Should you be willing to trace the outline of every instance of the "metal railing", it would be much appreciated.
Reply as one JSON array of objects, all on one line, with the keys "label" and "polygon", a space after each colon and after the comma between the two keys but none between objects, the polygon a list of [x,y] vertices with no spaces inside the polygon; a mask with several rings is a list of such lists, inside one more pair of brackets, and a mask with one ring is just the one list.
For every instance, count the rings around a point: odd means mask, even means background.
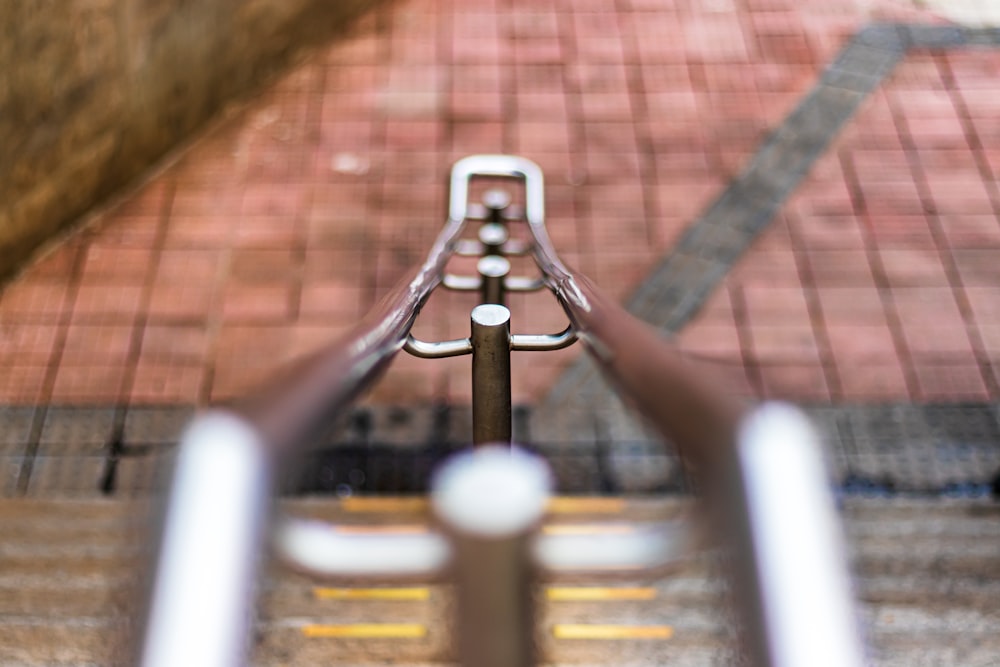
[{"label": "metal railing", "polygon": [[[160,550],[140,648],[142,665],[241,665],[246,659],[259,564],[269,535],[276,553],[291,566],[325,578],[448,578],[457,584],[456,644],[460,663],[469,667],[522,667],[535,664],[531,583],[545,578],[655,575],[687,551],[704,525],[731,550],[731,574],[751,665],[862,665],[836,515],[827,488],[817,439],[802,415],[789,406],[767,405],[748,410],[687,364],[656,332],[634,318],[559,260],[545,230],[543,174],[533,162],[513,156],[481,155],[462,159],[453,166],[448,220],[424,263],[395,287],[342,341],[302,361],[241,405],[199,415],[182,438],[160,539]],[[432,504],[442,532],[353,534],[331,531],[328,525],[274,514],[271,501],[277,469],[377,378],[400,349],[421,357],[472,356],[474,450],[451,459],[435,477]],[[626,533],[600,536],[540,534],[537,530],[549,494],[549,476],[543,461],[511,448],[510,353],[559,349],[579,340],[626,397],[676,448],[703,490],[705,511],[697,521],[646,524]],[[479,292],[481,304],[472,311],[468,338],[425,343],[409,333],[427,297],[438,287]],[[506,293],[547,288],[555,294],[570,323],[564,332],[535,335],[512,334]],[[470,183],[481,176],[523,184],[523,202],[517,205],[505,191],[487,190],[480,205],[469,202]],[[481,256],[474,277],[447,274],[448,260],[455,254]],[[540,276],[511,277],[509,256],[531,255]],[[475,239],[461,237],[469,219],[482,223]],[[512,227],[522,222],[526,235],[512,237]]]}]

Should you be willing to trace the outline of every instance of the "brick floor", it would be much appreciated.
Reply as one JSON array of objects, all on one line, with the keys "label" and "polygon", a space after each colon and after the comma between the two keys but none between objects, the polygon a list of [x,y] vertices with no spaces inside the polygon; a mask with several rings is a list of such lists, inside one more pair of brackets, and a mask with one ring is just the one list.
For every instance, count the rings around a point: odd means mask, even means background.
[{"label": "brick floor", "polygon": [[[968,62],[971,54],[911,55],[858,115],[831,152],[818,163],[809,181],[787,202],[785,216],[791,236],[774,226],[727,279],[729,291],[743,294],[749,319],[741,324],[751,332],[743,358],[756,360],[764,394],[774,391],[790,398],[823,398],[819,382],[824,378],[832,400],[846,401],[909,398],[916,400],[954,400],[996,398],[996,357],[979,331],[992,312],[998,250],[996,234],[1000,227],[993,195],[997,184],[970,132],[953,132],[937,122],[943,118],[964,128],[970,115],[998,116],[996,109],[966,107],[950,73],[951,62]],[[817,388],[802,384],[807,371],[791,372],[783,363],[796,357],[816,368]],[[814,357],[811,333],[802,327],[802,298],[777,297],[784,292],[803,295],[811,307],[809,317],[820,355]],[[785,307],[754,312],[761,284]],[[714,324],[698,320],[685,331],[685,339],[698,340],[700,329],[714,334]],[[976,52],[975,57],[986,63],[1000,63],[998,55]],[[912,119],[927,119],[914,132]],[[890,137],[894,137],[873,145],[872,137]],[[792,253],[799,263],[787,260],[778,259]]]},{"label": "brick floor", "polygon": [[[564,257],[619,299],[628,296],[808,90],[851,33],[877,19],[941,23],[944,19],[903,0],[859,4],[759,0],[705,3],[592,0],[568,8],[533,2],[406,0],[372,14],[350,35],[296,68],[239,113],[207,132],[171,166],[51,250],[0,293],[0,403],[201,403],[238,394],[289,359],[338,336],[425,253],[444,218],[447,170],[454,160],[469,153],[512,152],[536,160],[546,171],[551,233]],[[744,369],[746,387],[760,395],[813,401],[962,400],[1000,397],[1000,217],[1000,49],[911,53],[872,96],[679,340],[684,350]],[[438,362],[400,358],[371,400],[410,403],[469,400],[467,359]],[[548,356],[515,355],[514,400],[532,403],[580,352],[569,350]],[[434,296],[416,326],[427,339],[463,335],[470,305],[458,294]],[[515,331],[557,331],[565,322],[551,299],[530,297],[512,300]]]}]

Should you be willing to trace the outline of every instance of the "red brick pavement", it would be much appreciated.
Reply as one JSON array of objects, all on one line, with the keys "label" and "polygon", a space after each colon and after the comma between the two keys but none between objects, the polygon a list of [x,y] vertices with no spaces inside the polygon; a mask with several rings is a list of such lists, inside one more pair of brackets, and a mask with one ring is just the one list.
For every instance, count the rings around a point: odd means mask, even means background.
[{"label": "red brick pavement", "polygon": [[[857,4],[774,0],[591,0],[573,3],[409,0],[367,16],[352,34],[298,67],[242,111],[220,123],[140,190],[89,220],[83,231],[57,245],[0,294],[0,403],[203,403],[241,392],[285,361],[339,335],[424,253],[444,220],[447,169],[455,159],[471,153],[510,151],[538,161],[548,176],[549,227],[562,256],[620,299],[629,294],[809,88],[849,35],[872,19],[940,21],[903,0]],[[1000,95],[1000,49],[911,54],[871,99],[680,338],[681,347],[745,371],[745,389],[759,395],[823,401],[986,399],[1000,395]],[[402,355],[372,400],[409,403],[469,400],[468,359],[425,361]],[[515,355],[515,401],[539,398],[579,349],[549,355]],[[461,294],[435,294],[417,324],[417,333],[428,339],[464,336],[470,300]],[[511,301],[515,331],[557,331],[565,321],[549,295],[517,296]]]}]

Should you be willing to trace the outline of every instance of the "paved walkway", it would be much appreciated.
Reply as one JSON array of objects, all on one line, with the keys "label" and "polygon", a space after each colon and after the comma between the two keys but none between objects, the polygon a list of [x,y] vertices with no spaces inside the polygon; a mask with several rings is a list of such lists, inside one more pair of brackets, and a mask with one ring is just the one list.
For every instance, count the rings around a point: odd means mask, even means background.
[{"label": "paved walkway", "polygon": [[[372,13],[352,34],[294,70],[248,106],[206,133],[175,163],[39,260],[0,294],[0,405],[198,405],[241,393],[281,363],[337,336],[423,255],[443,222],[446,172],[456,158],[477,152],[511,152],[535,159],[548,175],[549,228],[564,259],[625,300],[722,196],[856,34],[874,21],[945,26],[948,19],[903,0],[849,3],[736,0],[692,1],[590,0],[559,9],[549,3],[409,0]],[[675,332],[683,348],[735,368],[734,388],[751,394],[814,402],[989,401],[1000,395],[1000,98],[996,94],[1000,57],[987,32],[979,45],[911,49],[899,57],[800,176],[801,183],[760,226],[757,238]],[[469,402],[468,360],[425,361],[402,356],[370,399],[377,403]],[[514,355],[515,402],[536,404],[580,353],[579,349],[544,355]],[[428,339],[465,335],[469,304],[462,295],[438,294],[420,317],[416,331]],[[565,319],[546,295],[513,300],[515,331],[557,331]]]},{"label": "paved walkway", "polygon": [[[997,32],[948,31],[948,16],[977,25],[998,19],[989,0],[921,0],[949,16],[900,0],[578,0],[559,8],[536,0],[404,0],[384,8],[205,135],[140,190],[100,213],[0,292],[0,496],[146,492],[192,406],[239,394],[283,362],[340,334],[425,252],[444,219],[445,177],[452,161],[469,153],[502,151],[530,156],[547,171],[551,235],[567,260],[677,339],[685,350],[728,367],[735,392],[803,401],[834,444],[834,469],[847,492],[878,497],[844,501],[874,664],[986,665],[996,658],[997,504],[940,497],[986,494],[1000,459],[1000,107]],[[0,579],[0,661],[38,665],[107,662],[117,650],[136,575],[137,541],[122,523],[137,511],[126,499],[80,502],[8,499],[0,503],[0,523],[10,539]],[[308,466],[298,490],[351,490],[359,470],[401,491],[409,477],[426,484],[426,467],[467,431],[468,360],[423,361],[403,356],[369,400],[384,407],[355,413],[336,466]],[[682,664],[719,662],[717,590],[698,568],[657,585],[657,602],[548,608],[543,623],[545,657],[554,662],[620,658],[651,665],[667,650]],[[300,664],[333,651],[365,659],[441,660],[444,637],[434,615],[439,596],[415,607],[326,606],[303,581],[275,574],[261,619],[263,663]],[[663,448],[553,451],[562,492],[648,492],[676,482]],[[515,401],[552,407],[581,371],[578,348],[545,356],[515,355]],[[430,626],[426,639],[368,643],[303,638],[302,621],[391,621],[396,616]],[[671,642],[616,642],[613,647],[551,637],[553,623],[591,621],[671,623]],[[464,335],[469,304],[456,294],[438,294],[420,318],[417,331],[426,339]],[[563,319],[552,301],[533,296],[512,303],[517,331],[557,331]],[[937,495],[934,499],[882,499],[898,490]],[[528,412],[518,411],[514,428],[528,428]],[[398,448],[417,439],[440,449]]]},{"label": "paved walkway", "polygon": [[[1000,616],[996,610],[998,554],[995,545],[1000,523],[995,503],[959,503],[911,499],[879,500],[855,498],[845,503],[845,525],[856,570],[856,588],[872,667],[993,665],[1000,646]],[[139,598],[148,508],[139,503],[116,500],[61,501],[20,499],[0,502],[0,521],[5,549],[0,589],[0,663],[36,667],[135,664],[128,651],[136,637],[135,600]],[[697,666],[738,664],[718,559],[698,552],[683,560],[672,576],[656,581],[584,582],[563,592],[582,594],[577,601],[539,592],[536,636],[543,665],[674,665]],[[452,633],[453,593],[437,582],[413,581],[405,588],[380,586],[381,598],[372,594],[372,582],[319,582],[275,566],[262,575],[261,600],[256,612],[252,665],[294,667],[332,663],[356,665],[455,665]],[[387,502],[381,508],[354,503],[298,501],[284,504],[284,510],[345,525],[419,527],[428,521],[426,506]],[[547,524],[597,529],[611,521],[646,522],[671,517],[691,508],[675,498],[622,503],[609,503],[577,504],[576,512],[550,515]],[[601,638],[606,623],[621,628],[619,638]],[[589,638],[564,637],[568,625]]]}]

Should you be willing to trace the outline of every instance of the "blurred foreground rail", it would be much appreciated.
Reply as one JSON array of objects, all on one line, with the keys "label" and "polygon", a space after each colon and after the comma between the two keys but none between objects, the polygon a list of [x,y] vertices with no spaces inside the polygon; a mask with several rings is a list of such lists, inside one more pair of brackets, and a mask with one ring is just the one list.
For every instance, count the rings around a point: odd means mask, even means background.
[{"label": "blurred foreground rail", "polygon": [[[1000,508],[990,501],[850,498],[844,502],[843,513],[861,608],[869,635],[872,665],[993,665],[1000,650],[1000,576]],[[125,641],[135,622],[131,606],[141,562],[150,555],[139,539],[145,536],[150,506],[142,501],[26,500],[0,501],[0,664],[40,667],[125,664]],[[590,592],[589,599],[556,599],[539,591],[540,614],[538,636],[542,661],[557,665],[727,665],[733,663],[731,633],[721,580],[709,554],[685,561],[671,577],[657,581],[623,582],[601,586],[606,589],[632,591],[632,597]],[[409,589],[424,589],[427,594],[398,599],[347,595],[331,600],[314,581],[271,567],[262,582],[263,603],[256,624],[253,663],[264,666],[331,664],[441,664],[451,662],[449,617],[450,587],[416,582]],[[341,525],[425,525],[428,515],[420,503],[380,501],[385,511],[327,499],[284,501],[289,513],[327,519]],[[614,513],[603,499],[595,498],[580,505],[580,511],[550,514],[549,525],[592,527],[614,521],[639,521],[685,510],[686,500],[625,500]],[[574,625],[577,638],[588,626],[640,628],[615,634],[598,628],[591,639],[556,637],[556,629]],[[420,628],[419,635],[393,634],[390,626]],[[352,627],[375,628],[368,636]]]}]

